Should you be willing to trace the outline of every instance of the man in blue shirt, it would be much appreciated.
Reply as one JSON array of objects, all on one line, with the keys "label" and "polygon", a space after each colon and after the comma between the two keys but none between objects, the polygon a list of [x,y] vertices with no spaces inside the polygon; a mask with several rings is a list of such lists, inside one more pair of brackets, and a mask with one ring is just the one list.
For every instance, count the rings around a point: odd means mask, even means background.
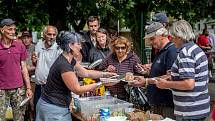
[{"label": "man in blue shirt", "polygon": [[[142,66],[144,70],[148,72],[149,73],[149,77],[147,80],[147,84],[150,83],[147,87],[147,94],[148,100],[150,104],[152,107],[153,113],[159,114],[163,116],[164,117],[169,117],[174,119],[173,107],[173,103],[172,94],[170,90],[166,89],[160,89],[155,86],[157,85],[154,85],[155,81],[153,79],[149,79],[151,78],[162,76],[167,74],[167,71],[170,70],[177,56],[176,48],[175,47],[173,43],[169,41],[168,36],[168,32],[164,26],[161,23],[157,22],[153,22],[153,23],[149,25],[146,29],[146,34],[145,39],[147,39],[154,48],[159,49],[159,51],[156,55],[154,60],[152,64],[146,64]],[[139,77],[138,81],[133,83],[132,85],[137,86],[144,86],[146,81],[145,81],[144,77]]]}]

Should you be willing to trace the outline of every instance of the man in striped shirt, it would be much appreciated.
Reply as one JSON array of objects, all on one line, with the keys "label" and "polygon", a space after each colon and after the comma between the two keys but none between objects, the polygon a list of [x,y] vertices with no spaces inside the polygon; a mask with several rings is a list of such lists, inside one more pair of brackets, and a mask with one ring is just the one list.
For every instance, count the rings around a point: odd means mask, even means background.
[{"label": "man in striped shirt", "polygon": [[201,48],[192,41],[195,37],[191,26],[186,20],[181,20],[174,23],[170,30],[170,31],[173,36],[173,41],[176,47],[180,49],[178,56],[171,69],[171,73],[172,79],[169,81],[163,79],[159,79],[156,83],[157,87],[162,89],[171,88],[173,95],[174,109],[174,113],[177,121],[204,121],[209,114],[210,110],[210,98],[208,94],[208,62],[207,57]]}]

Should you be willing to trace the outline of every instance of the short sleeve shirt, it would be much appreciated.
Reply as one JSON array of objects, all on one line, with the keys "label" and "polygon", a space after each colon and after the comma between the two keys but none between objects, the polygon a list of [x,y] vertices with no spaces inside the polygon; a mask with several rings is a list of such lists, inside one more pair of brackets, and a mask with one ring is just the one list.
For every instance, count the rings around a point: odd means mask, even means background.
[{"label": "short sleeve shirt", "polygon": [[24,45],[20,42],[18,42],[14,40],[9,48],[5,48],[1,42],[0,45],[0,89],[12,89],[17,88],[23,86],[23,81],[21,65],[21,61],[25,61],[27,58],[27,51]]},{"label": "short sleeve shirt", "polygon": [[[170,70],[173,64],[176,59],[177,55],[177,50],[172,42],[168,42],[165,47],[158,52],[154,60],[151,68],[150,77],[156,77],[161,76],[166,74],[167,70]],[[160,89],[158,88],[154,85],[148,85],[147,90],[147,96],[150,104],[153,105],[164,105],[173,106],[172,95],[171,91],[166,89]]]},{"label": "short sleeve shirt", "polygon": [[200,35],[198,39],[198,40],[197,44],[203,46],[208,46],[209,45],[209,41],[208,37],[204,35]]},{"label": "short sleeve shirt", "polygon": [[56,42],[49,48],[45,48],[45,46],[44,41],[40,41],[36,44],[35,49],[36,54],[37,52],[38,57],[37,64],[36,68],[35,73],[36,78],[35,83],[40,85],[41,83],[41,85],[45,84],[48,76],[49,70],[52,65],[54,62],[58,57],[61,53],[62,51],[59,47]]},{"label": "short sleeve shirt", "polygon": [[65,57],[61,54],[56,60],[53,64],[51,68],[50,69],[49,75],[47,79],[47,82],[42,93],[42,99],[49,103],[54,104],[58,106],[64,107],[68,107],[70,102],[71,95],[71,91],[69,89],[65,84],[62,78],[61,74],[67,72],[72,72],[74,71],[74,67],[76,62],[74,59],[72,60],[71,64],[69,63]]},{"label": "short sleeve shirt", "polygon": [[176,60],[173,65],[171,69],[171,74],[173,82],[174,81],[180,81],[184,79],[194,79],[195,81],[195,85],[193,89],[191,90],[182,90],[172,89],[173,95],[174,107],[174,111],[175,115],[179,117],[181,116],[185,119],[196,119],[203,118],[208,116],[210,112],[210,97],[208,93],[208,80],[209,82],[208,73],[208,62],[207,57],[200,47],[198,46],[193,42],[190,42],[183,44],[182,48],[181,48]]}]

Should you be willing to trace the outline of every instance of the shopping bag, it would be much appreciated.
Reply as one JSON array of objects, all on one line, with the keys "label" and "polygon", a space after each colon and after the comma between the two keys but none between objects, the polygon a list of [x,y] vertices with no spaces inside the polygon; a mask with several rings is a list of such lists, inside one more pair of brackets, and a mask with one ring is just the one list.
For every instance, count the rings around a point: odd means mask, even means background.
[{"label": "shopping bag", "polygon": [[135,107],[136,108],[146,111],[151,109],[151,107],[148,102],[145,92],[146,92],[146,90],[140,87],[134,87],[127,85],[126,84],[125,88],[127,92],[129,95],[129,102],[133,103]]}]

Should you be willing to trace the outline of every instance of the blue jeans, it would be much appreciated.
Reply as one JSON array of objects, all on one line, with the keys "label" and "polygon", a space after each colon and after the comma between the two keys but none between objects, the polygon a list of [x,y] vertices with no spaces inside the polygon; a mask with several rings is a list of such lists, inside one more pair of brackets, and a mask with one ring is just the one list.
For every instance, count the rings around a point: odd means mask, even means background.
[{"label": "blue jeans", "polygon": [[185,119],[182,117],[176,117],[176,121],[205,121],[206,117],[198,119]]},{"label": "blue jeans", "polygon": [[40,98],[37,104],[36,111],[36,121],[72,121],[71,114],[69,110],[69,108],[65,108],[57,106],[56,105],[45,102],[44,100]]},{"label": "blue jeans", "polygon": [[44,86],[40,85],[37,85],[36,83],[35,87],[34,98],[34,107],[35,111],[34,114],[35,116],[33,117],[36,117],[36,109],[37,111],[36,106],[38,101],[41,95],[41,91]]}]

